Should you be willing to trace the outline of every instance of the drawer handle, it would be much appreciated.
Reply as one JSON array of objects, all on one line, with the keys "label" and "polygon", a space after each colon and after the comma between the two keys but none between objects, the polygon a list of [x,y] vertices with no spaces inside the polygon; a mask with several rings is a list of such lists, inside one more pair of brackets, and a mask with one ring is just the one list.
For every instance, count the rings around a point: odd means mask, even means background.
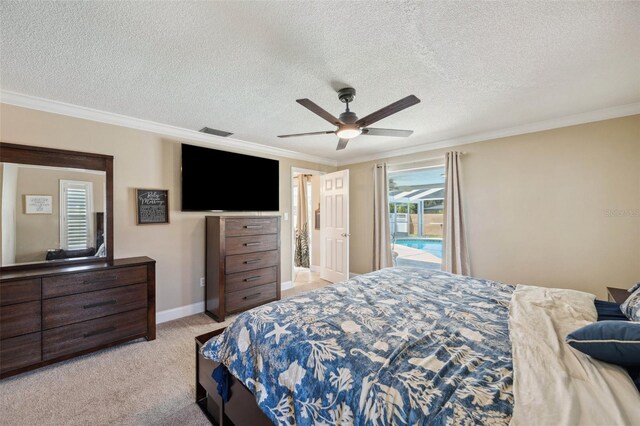
[{"label": "drawer handle", "polygon": [[255,281],[261,278],[261,276],[252,276],[254,277],[249,277],[244,279],[245,282],[250,282]]},{"label": "drawer handle", "polygon": [[83,306],[84,309],[88,309],[102,306],[115,304],[118,302],[115,300],[110,300],[108,301],[99,302],[95,303],[86,305]]},{"label": "drawer handle", "polygon": [[250,259],[252,260],[247,260],[242,263],[246,264],[253,264],[258,263],[262,260],[260,259]]},{"label": "drawer handle", "polygon": [[247,247],[258,246],[262,244],[259,242],[254,242],[252,243],[244,243],[243,245]]},{"label": "drawer handle", "polygon": [[96,284],[114,281],[118,279],[117,275],[113,275],[101,279],[91,280],[87,280],[83,281],[83,284]]},{"label": "drawer handle", "polygon": [[261,293],[257,293],[255,294],[243,297],[243,300],[250,300],[258,297],[262,294]]},{"label": "drawer handle", "polygon": [[247,229],[258,229],[262,228],[262,225],[244,225],[244,228]]},{"label": "drawer handle", "polygon": [[110,332],[116,330],[116,327],[112,326],[106,328],[97,330],[89,333],[85,333],[83,336],[83,338],[93,337],[94,336]]}]

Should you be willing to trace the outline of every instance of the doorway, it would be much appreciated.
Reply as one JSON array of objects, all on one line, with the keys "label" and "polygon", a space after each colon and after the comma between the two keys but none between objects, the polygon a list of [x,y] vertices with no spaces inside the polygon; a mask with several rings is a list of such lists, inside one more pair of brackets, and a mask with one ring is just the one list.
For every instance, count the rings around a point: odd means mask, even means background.
[{"label": "doorway", "polygon": [[[292,199],[291,213],[292,256],[291,260],[292,270],[292,286],[298,290],[306,288],[312,289],[324,282],[319,278],[320,262],[320,223],[319,219],[320,197],[320,177],[323,173],[322,171],[298,168],[292,168],[292,184],[291,189]],[[305,185],[302,190],[305,201],[301,207],[301,185]]]}]

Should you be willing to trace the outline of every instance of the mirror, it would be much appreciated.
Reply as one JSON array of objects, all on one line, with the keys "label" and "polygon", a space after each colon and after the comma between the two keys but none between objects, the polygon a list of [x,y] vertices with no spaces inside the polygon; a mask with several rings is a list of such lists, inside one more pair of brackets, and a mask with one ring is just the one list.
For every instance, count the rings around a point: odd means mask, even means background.
[{"label": "mirror", "polygon": [[0,203],[2,214],[0,223],[1,237],[0,266],[5,267],[35,267],[61,263],[77,263],[112,260],[112,217],[111,212],[112,188],[112,157],[99,155],[7,144],[2,143],[0,148]]}]

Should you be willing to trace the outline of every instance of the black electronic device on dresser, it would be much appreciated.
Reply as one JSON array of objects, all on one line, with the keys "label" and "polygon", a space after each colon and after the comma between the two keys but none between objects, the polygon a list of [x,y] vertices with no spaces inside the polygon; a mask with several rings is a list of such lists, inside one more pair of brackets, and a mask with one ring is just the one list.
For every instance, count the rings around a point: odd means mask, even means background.
[{"label": "black electronic device on dresser", "polygon": [[[3,188],[12,187],[0,199],[3,204],[3,249],[0,271],[0,379],[138,338],[156,339],[155,300],[155,260],[145,257],[113,259],[113,157],[106,155],[12,144],[0,143],[0,170],[3,174]],[[86,213],[82,217],[74,210],[74,223],[67,222],[60,208],[70,195],[62,190],[69,179],[96,190],[84,199]],[[42,194],[48,205],[36,215],[29,215],[26,206],[27,194]],[[74,254],[67,256],[50,256],[50,252],[58,250]],[[86,249],[74,250],[80,240],[86,242]],[[37,188],[46,187],[45,192],[37,192],[31,182],[38,182]],[[86,220],[82,227],[77,225],[79,217]],[[60,240],[52,242],[51,235],[60,236]],[[74,203],[81,196],[74,193]],[[4,215],[9,209],[13,214]],[[38,216],[47,220],[35,220]],[[19,206],[23,200],[26,207]]]},{"label": "black electronic device on dresser", "polygon": [[280,218],[276,216],[206,216],[206,273],[205,312],[217,321],[224,322],[226,314],[240,312],[281,298],[280,265]]}]

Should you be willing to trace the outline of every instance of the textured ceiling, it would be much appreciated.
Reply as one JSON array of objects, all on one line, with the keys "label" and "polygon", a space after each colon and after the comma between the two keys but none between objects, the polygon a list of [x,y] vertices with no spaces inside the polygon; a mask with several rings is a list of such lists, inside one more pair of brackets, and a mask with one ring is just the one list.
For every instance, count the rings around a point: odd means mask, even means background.
[{"label": "textured ceiling", "polygon": [[[484,132],[640,101],[640,2],[392,2],[17,2],[1,1],[0,84],[2,89],[197,130],[206,126],[233,132],[236,138],[340,160]],[[423,102],[378,123],[373,127],[412,129],[416,132],[407,139],[365,136],[354,139],[344,151],[335,152],[335,135],[280,139],[275,135],[332,129],[330,125],[294,102],[306,96],[337,116],[344,109],[334,91],[345,86],[354,86],[358,92],[352,108],[360,117],[412,93]]]}]

